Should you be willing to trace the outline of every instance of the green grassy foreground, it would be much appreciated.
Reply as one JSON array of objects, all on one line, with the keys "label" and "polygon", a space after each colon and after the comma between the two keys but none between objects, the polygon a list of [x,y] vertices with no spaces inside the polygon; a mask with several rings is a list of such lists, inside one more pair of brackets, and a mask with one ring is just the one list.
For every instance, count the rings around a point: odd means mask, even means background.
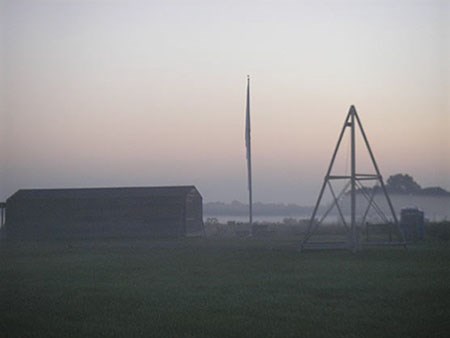
[{"label": "green grassy foreground", "polygon": [[450,330],[450,244],[428,243],[405,250],[401,248],[373,249],[353,254],[344,251],[300,253],[297,249],[298,240],[280,239],[221,239],[189,239],[168,241],[124,240],[115,239],[91,241],[0,243],[0,337],[448,337]]}]

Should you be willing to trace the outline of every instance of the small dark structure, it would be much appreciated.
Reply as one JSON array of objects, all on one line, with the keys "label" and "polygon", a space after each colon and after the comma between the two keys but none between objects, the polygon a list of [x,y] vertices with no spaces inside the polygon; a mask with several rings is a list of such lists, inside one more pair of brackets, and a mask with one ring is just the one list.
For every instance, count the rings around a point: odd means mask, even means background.
[{"label": "small dark structure", "polygon": [[191,235],[203,234],[203,209],[202,197],[195,186],[171,186],[164,187],[95,188],[81,189],[52,189],[20,190],[7,199],[6,206],[6,222],[4,228],[6,238],[51,238],[97,236],[129,236],[176,237]]},{"label": "small dark structure", "polygon": [[401,228],[404,234],[405,239],[408,241],[412,241],[423,240],[425,236],[424,216],[424,212],[415,207],[413,208],[405,208],[401,209],[401,213],[400,222]]}]

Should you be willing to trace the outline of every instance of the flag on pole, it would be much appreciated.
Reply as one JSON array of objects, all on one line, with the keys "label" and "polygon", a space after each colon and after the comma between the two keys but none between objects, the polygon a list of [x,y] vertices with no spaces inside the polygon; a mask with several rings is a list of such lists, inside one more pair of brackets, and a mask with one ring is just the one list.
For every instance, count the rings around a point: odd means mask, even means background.
[{"label": "flag on pole", "polygon": [[247,160],[250,160],[251,151],[250,136],[251,131],[250,118],[250,79],[248,75],[247,78],[247,89],[246,110],[246,117],[245,134],[245,138],[247,154]]},{"label": "flag on pole", "polygon": [[252,225],[252,177],[251,154],[251,138],[250,133],[251,135],[250,112],[250,78],[247,74],[247,87],[246,110],[246,116],[245,133],[246,153],[248,173],[248,180],[249,202],[249,224]]}]

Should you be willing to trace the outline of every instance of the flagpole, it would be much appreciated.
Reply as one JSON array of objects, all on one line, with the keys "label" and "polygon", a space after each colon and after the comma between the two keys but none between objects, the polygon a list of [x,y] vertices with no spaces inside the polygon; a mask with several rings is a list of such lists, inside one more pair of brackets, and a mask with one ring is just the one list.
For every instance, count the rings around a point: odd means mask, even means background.
[{"label": "flagpole", "polygon": [[247,160],[248,178],[249,205],[249,223],[251,227],[252,221],[253,217],[252,212],[252,175],[251,152],[251,131],[250,108],[250,77],[251,76],[247,75],[247,88],[246,111],[246,122],[245,135]]}]

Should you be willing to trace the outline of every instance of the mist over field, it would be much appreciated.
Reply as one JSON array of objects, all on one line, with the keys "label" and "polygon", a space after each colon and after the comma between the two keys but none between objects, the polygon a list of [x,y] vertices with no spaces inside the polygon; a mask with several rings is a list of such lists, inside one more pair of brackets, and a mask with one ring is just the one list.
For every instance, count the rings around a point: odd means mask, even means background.
[{"label": "mist over field", "polygon": [[[401,209],[406,208],[417,208],[424,211],[426,220],[431,221],[441,221],[450,219],[450,197],[432,196],[419,196],[411,195],[389,194],[397,216],[399,217]],[[253,209],[255,220],[261,222],[282,222],[284,218],[309,219],[313,213],[314,206],[302,206],[294,204],[270,203],[256,203]],[[248,204],[235,201],[231,203],[215,202],[205,203],[204,208],[204,218],[215,217],[224,222],[231,220],[242,222],[248,222]],[[384,196],[377,194],[374,200],[380,207],[384,213],[390,217],[390,211]],[[356,201],[357,208],[356,210],[359,217],[363,214],[367,205],[367,200],[359,195]],[[350,198],[346,197],[340,202],[345,216],[350,216]],[[335,208],[330,214],[328,222],[336,222],[338,214]],[[331,203],[328,199],[321,207],[318,211],[323,213]],[[368,220],[379,221],[378,217],[371,212]]]},{"label": "mist over field", "polygon": [[[149,337],[228,338],[232,337],[383,338],[448,338],[450,330],[450,53],[450,0],[277,0],[0,0],[0,200],[2,223],[0,230],[0,338]],[[357,187],[356,217],[349,226],[342,224],[335,209],[323,223],[309,222],[325,176],[333,175],[340,182],[348,178],[351,157],[352,193]],[[393,223],[379,185],[368,189],[389,219],[379,223],[375,214],[368,214],[367,223],[360,222],[368,201],[361,196],[366,190],[355,183],[358,172],[364,180],[385,177],[397,216],[403,207],[417,207],[425,212],[408,224]],[[377,173],[354,121],[360,117],[381,173]],[[345,134],[331,174],[327,171],[341,128],[351,127],[352,138]],[[349,195],[342,190],[343,218],[349,218]],[[327,209],[333,197],[326,191],[316,219]],[[253,220],[248,219],[253,200]]]}]

